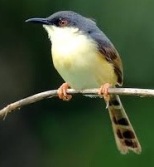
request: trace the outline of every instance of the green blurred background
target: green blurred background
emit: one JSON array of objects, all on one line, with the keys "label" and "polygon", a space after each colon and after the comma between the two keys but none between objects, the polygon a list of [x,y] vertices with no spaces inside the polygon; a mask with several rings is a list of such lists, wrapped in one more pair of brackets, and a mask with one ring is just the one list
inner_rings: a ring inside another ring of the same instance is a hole
[{"label": "green blurred background", "polygon": [[[95,18],[97,23],[112,41],[120,53],[124,64],[124,87],[153,88],[154,82],[154,0],[131,0],[127,1],[119,0],[61,0],[57,1],[45,0],[13,0],[0,0],[0,100],[0,109],[8,104],[17,100],[33,94],[51,89],[56,89],[63,81],[54,68],[51,60],[50,51],[50,43],[45,32],[41,26],[37,25],[28,24],[23,21],[31,17],[45,17],[59,10],[73,10],[91,18]],[[119,153],[116,147],[112,132],[110,120],[104,103],[99,99],[92,99],[79,96],[76,96],[68,103],[61,101],[57,98],[45,100],[28,106],[8,115],[4,122],[1,118],[0,125],[0,167],[100,167],[105,166],[133,167],[137,166],[144,167],[147,165],[150,167],[154,166],[154,145],[152,145],[154,138],[154,134],[153,130],[154,124],[154,98],[127,97],[122,97],[123,103],[140,140],[143,150],[142,155],[136,155],[132,153],[124,156]]]}]

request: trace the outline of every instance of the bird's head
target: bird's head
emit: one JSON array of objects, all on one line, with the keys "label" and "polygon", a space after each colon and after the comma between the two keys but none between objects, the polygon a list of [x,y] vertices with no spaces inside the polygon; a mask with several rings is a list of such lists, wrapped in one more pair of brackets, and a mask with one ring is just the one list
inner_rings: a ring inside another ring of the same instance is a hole
[{"label": "bird's head", "polygon": [[60,30],[65,29],[74,33],[77,32],[87,33],[87,34],[91,33],[97,29],[96,23],[92,20],[72,11],[59,11],[61,12],[57,12],[46,18],[31,18],[27,20],[26,21],[26,22],[30,22],[35,23],[42,24],[43,26],[47,31],[50,37],[52,36],[53,32],[57,31],[55,30]]}]

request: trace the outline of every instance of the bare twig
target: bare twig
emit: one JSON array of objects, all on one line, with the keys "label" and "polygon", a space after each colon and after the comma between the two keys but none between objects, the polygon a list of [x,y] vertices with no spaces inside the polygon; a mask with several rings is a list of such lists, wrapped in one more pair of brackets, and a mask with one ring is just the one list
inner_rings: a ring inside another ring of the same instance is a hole
[{"label": "bare twig", "polygon": [[[52,91],[47,91],[36,94],[20,100],[10,104],[1,110],[0,111],[0,116],[4,116],[4,118],[5,118],[7,114],[13,111],[20,109],[22,107],[38,101],[40,101],[44,99],[51,98],[57,96],[57,90],[50,90]],[[146,89],[127,88],[126,88],[110,88],[109,91],[110,94],[127,95],[139,96],[143,97],[148,96],[154,96],[154,90]],[[67,93],[70,94],[80,94],[92,96],[98,96],[97,93],[98,93],[98,89],[86,89],[81,91],[70,89],[68,89]]]}]

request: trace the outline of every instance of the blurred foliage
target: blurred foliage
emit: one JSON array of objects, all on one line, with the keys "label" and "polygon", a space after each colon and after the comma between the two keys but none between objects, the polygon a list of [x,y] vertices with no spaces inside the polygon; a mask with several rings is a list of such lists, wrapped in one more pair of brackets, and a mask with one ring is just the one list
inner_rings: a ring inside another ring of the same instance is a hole
[{"label": "blurred foliage", "polygon": [[[57,1],[45,0],[24,0],[20,1],[16,0],[0,0],[0,76],[1,80],[0,85],[0,109],[9,103],[35,93],[51,89],[56,89],[63,81],[52,65],[50,53],[50,43],[45,32],[42,27],[37,25],[27,24],[24,21],[28,18],[36,16],[45,17],[59,10],[74,10],[88,17],[96,19],[97,23],[112,41],[120,53],[123,61],[125,78],[124,83],[125,87],[153,88],[154,82],[153,64],[154,60],[154,18],[154,1],[150,0],[131,0],[127,1],[119,0],[116,1],[112,0],[61,0]],[[143,149],[143,153],[139,156],[132,153],[125,156],[121,155],[117,150],[112,133],[111,126],[108,114],[105,109],[105,104],[99,99],[91,99],[79,96],[75,96],[72,101],[68,103],[60,101],[56,98],[42,101],[24,108],[17,112],[8,115],[5,121],[0,120],[0,166],[3,167],[65,167],[84,167],[121,166],[129,167],[130,166],[154,166],[154,147],[152,143],[154,139],[154,135],[151,130],[154,125],[154,117],[153,110],[154,100],[151,98],[123,97],[122,99],[128,114],[141,142]]]}]

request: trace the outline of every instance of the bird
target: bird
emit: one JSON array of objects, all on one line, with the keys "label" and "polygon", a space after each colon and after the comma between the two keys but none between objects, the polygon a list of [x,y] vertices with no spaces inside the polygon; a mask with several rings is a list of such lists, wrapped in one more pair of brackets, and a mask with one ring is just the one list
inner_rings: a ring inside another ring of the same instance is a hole
[{"label": "bird", "polygon": [[58,95],[60,99],[68,101],[73,97],[67,93],[67,89],[72,88],[78,90],[97,88],[99,88],[98,94],[104,97],[107,107],[111,121],[113,132],[118,150],[123,154],[127,154],[131,151],[137,154],[140,154],[142,150],[141,146],[134,129],[126,113],[119,96],[117,95],[112,95],[108,93],[109,88],[112,87],[122,86],[123,82],[123,67],[121,59],[118,52],[113,44],[103,31],[99,28],[94,20],[84,16],[76,12],[72,11],[58,11],[49,16],[44,18],[36,17],[25,20],[28,22],[37,23],[43,25],[44,29],[47,31],[49,40],[51,41],[51,53],[54,66],[65,82],[59,87],[58,91]]}]

